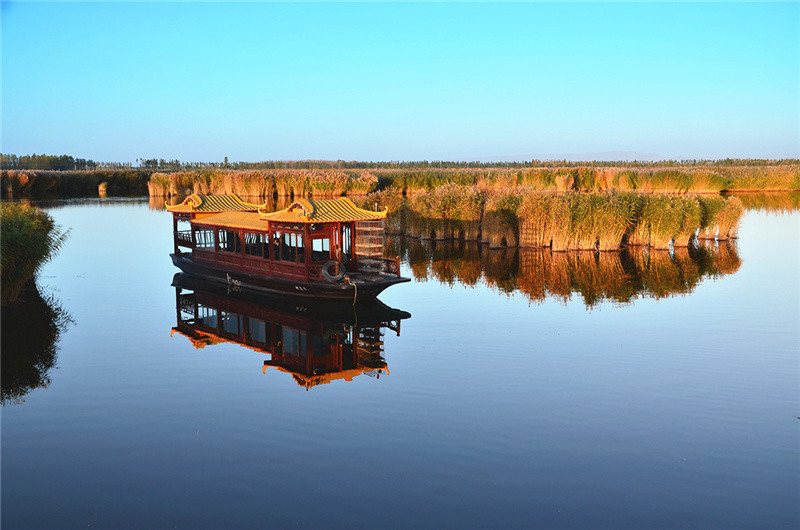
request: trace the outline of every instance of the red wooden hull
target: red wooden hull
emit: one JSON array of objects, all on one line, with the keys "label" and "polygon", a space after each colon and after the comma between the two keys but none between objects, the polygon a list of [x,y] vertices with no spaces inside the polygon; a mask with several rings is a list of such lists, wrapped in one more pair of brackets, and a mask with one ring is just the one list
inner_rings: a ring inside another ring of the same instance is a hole
[{"label": "red wooden hull", "polygon": [[371,300],[389,286],[410,281],[410,279],[384,274],[363,276],[354,274],[350,284],[341,282],[337,283],[325,281],[306,281],[299,279],[278,278],[222,267],[217,264],[213,266],[193,260],[190,254],[171,254],[172,262],[185,273],[208,281],[227,285],[231,291],[251,291],[269,294],[281,294],[316,300],[333,300],[354,302]]}]

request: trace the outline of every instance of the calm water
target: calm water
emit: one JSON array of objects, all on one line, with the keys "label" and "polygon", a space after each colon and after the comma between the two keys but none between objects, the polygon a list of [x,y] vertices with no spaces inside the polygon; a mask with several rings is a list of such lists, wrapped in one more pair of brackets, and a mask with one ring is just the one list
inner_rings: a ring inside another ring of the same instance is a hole
[{"label": "calm water", "polygon": [[[60,202],[49,209],[60,224],[73,230],[68,243],[39,279],[45,300],[25,314],[3,313],[2,519],[4,528],[81,527],[350,527],[355,526],[740,527],[800,527],[799,287],[800,211],[751,210],[744,219],[737,245],[709,245],[672,255],[633,252],[614,256],[564,256],[394,239],[388,251],[404,254],[404,274],[420,280],[390,288],[380,298],[386,305],[412,315],[385,314],[373,309],[351,314],[253,302],[238,294],[173,288],[171,221],[167,212],[149,209],[146,199]],[[271,356],[235,341],[243,319],[266,321],[262,340],[280,341],[283,355]],[[313,359],[295,356],[298,340],[316,341]],[[36,364],[21,362],[8,354],[13,350],[36,351]],[[331,344],[343,345],[339,358],[330,353]]]}]

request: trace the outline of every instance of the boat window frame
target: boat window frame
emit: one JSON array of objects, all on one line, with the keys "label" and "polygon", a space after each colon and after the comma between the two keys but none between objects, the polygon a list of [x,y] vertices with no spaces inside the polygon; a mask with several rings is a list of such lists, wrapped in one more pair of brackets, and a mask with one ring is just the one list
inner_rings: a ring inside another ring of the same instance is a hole
[{"label": "boat window frame", "polygon": [[[228,227],[218,227],[216,231],[217,241],[217,247],[219,251],[234,254],[242,254],[242,242],[240,236],[239,238],[240,231],[236,229]],[[233,250],[226,248],[223,248],[223,242],[227,248],[230,234],[233,234]],[[224,233],[224,237],[222,237]]]},{"label": "boat window frame", "polygon": [[201,226],[192,225],[194,248],[209,250],[215,250],[217,246],[216,239],[216,232],[213,228]]},{"label": "boat window frame", "polygon": [[[243,249],[243,253],[246,257],[264,259],[269,259],[270,237],[270,233],[261,231],[257,232],[251,231],[243,231],[242,233],[244,242]],[[258,248],[260,248],[260,254],[250,253],[248,249],[255,245]],[[248,243],[248,239],[252,237],[256,237],[260,239],[260,241]]]},{"label": "boat window frame", "polygon": [[305,231],[301,228],[281,226],[276,226],[270,230],[271,252],[271,260],[279,263],[301,265],[305,266],[306,244]]}]

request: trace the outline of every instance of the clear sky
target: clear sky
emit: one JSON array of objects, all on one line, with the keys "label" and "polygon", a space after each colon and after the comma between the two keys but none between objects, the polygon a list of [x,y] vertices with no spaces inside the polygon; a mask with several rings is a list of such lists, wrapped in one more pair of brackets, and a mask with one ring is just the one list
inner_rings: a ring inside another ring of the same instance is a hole
[{"label": "clear sky", "polygon": [[799,157],[800,5],[796,3],[443,3],[427,4],[407,3],[15,3],[2,2],[2,94],[1,148],[4,153],[66,154],[106,161],[158,157],[200,161],[288,159],[431,160],[550,157],[571,154],[626,151],[682,158],[758,157]]}]

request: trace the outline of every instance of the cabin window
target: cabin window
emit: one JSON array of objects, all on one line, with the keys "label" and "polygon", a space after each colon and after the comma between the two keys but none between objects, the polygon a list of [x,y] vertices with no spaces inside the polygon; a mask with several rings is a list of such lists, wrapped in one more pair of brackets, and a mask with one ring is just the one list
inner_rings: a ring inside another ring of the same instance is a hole
[{"label": "cabin window", "polygon": [[195,248],[213,249],[215,245],[214,244],[214,234],[213,230],[207,229],[198,229],[194,231]]},{"label": "cabin window", "polygon": [[296,330],[290,328],[284,327],[282,335],[282,352],[296,357],[299,356],[306,357],[306,333]]},{"label": "cabin window", "polygon": [[343,223],[341,228],[342,236],[342,251],[345,261],[349,261],[353,259],[352,252],[352,229],[349,223]]},{"label": "cabin window", "polygon": [[267,345],[271,334],[271,326],[263,321],[252,319],[248,319],[248,333],[251,340],[261,344]]},{"label": "cabin window", "polygon": [[269,238],[268,234],[254,233],[244,233],[244,250],[245,254],[264,258],[268,258]]},{"label": "cabin window", "polygon": [[242,318],[237,314],[225,312],[220,312],[219,317],[220,317],[221,327],[223,332],[234,335],[241,335],[243,331],[243,325]]},{"label": "cabin window", "polygon": [[312,347],[313,355],[316,357],[324,356],[327,352],[323,351],[324,341],[323,336],[314,335],[312,338]]},{"label": "cabin window", "polygon": [[324,238],[322,239],[312,239],[312,261],[319,262],[324,262],[329,260],[330,254],[330,238]]},{"label": "cabin window", "polygon": [[291,232],[281,232],[277,231],[274,233],[273,244],[274,253],[273,259],[290,262],[301,263],[305,263],[305,255],[304,240],[302,234]]},{"label": "cabin window", "polygon": [[217,328],[217,313],[216,309],[212,308],[199,304],[198,303],[197,307],[199,323],[206,328],[215,329]]},{"label": "cabin window", "polygon": [[296,261],[299,263],[305,263],[305,247],[304,236],[301,234],[296,234]]},{"label": "cabin window", "polygon": [[219,229],[217,233],[218,237],[219,250],[230,252],[241,253],[241,241],[236,231],[221,229]]}]

